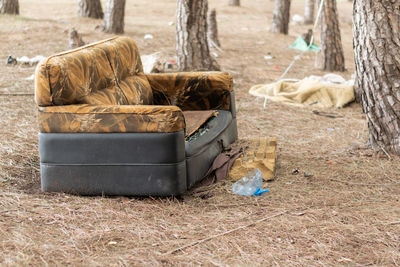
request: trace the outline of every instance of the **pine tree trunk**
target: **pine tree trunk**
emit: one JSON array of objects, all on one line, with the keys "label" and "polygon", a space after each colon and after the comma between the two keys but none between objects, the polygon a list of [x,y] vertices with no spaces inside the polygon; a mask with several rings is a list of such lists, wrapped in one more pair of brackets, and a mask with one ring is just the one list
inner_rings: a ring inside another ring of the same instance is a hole
[{"label": "pine tree trunk", "polygon": [[361,93],[361,102],[368,121],[371,145],[375,148],[379,148],[400,155],[400,58],[399,54],[400,46],[400,31],[399,27],[400,23],[400,16],[398,10],[399,6],[398,2],[386,0],[379,1],[371,0],[355,0],[353,4],[353,24],[354,46],[356,69],[356,81],[355,85]]},{"label": "pine tree trunk", "polygon": [[305,4],[304,19],[304,23],[307,24],[313,24],[314,22],[314,12],[315,0],[306,0]]},{"label": "pine tree trunk", "polygon": [[290,17],[290,4],[291,4],[290,0],[275,0],[275,3],[273,15],[273,19],[270,30],[271,32],[276,33],[288,34],[289,23]]},{"label": "pine tree trunk", "polygon": [[19,13],[19,4],[18,0],[0,0],[0,14],[14,14],[18,15]]},{"label": "pine tree trunk", "polygon": [[207,19],[208,27],[207,35],[209,47],[219,47],[221,46],[220,43],[218,36],[218,30],[216,16],[216,10],[214,9],[208,13]]},{"label": "pine tree trunk", "polygon": [[322,66],[323,70],[332,71],[345,71],[345,67],[343,50],[341,40],[340,30],[339,25],[336,4],[336,0],[325,0],[321,16],[320,29],[322,62]]},{"label": "pine tree trunk", "polygon": [[125,4],[125,0],[107,0],[106,5],[106,10],[104,16],[104,31],[108,33],[123,33],[124,31],[124,22]]},{"label": "pine tree trunk", "polygon": [[104,15],[102,9],[100,0],[79,0],[79,15],[83,17],[87,17],[97,19],[103,19]]},{"label": "pine tree trunk", "polygon": [[176,50],[177,52],[178,66],[181,71],[202,70],[217,70],[218,68],[214,59],[211,57],[207,40],[207,17],[208,5],[207,0],[178,0],[177,17],[177,46]]},{"label": "pine tree trunk", "polygon": [[232,6],[240,6],[240,0],[229,0],[229,5]]}]

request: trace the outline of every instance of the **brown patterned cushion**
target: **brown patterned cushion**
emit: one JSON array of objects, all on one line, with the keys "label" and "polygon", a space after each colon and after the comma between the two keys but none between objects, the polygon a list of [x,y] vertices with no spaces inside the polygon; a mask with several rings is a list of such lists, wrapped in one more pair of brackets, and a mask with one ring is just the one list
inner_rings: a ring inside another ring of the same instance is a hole
[{"label": "brown patterned cushion", "polygon": [[181,73],[150,74],[146,75],[153,90],[154,104],[163,105],[176,105],[183,110],[197,110],[218,109],[229,110],[230,106],[230,93],[233,89],[233,83],[231,74],[220,72],[183,72]]},{"label": "brown patterned cushion", "polygon": [[152,105],[148,106],[138,105],[91,105],[84,104],[80,105],[55,106],[43,107],[39,107],[39,113],[38,113],[40,132],[51,133],[117,133],[140,132],[177,132],[185,129],[185,121],[181,110],[175,106],[158,106]]},{"label": "brown patterned cushion", "polygon": [[52,56],[39,64],[36,70],[35,89],[35,100],[39,106],[65,105],[78,104],[115,104],[119,105],[148,104],[152,104],[152,91],[149,83],[143,72],[142,63],[136,45],[132,39],[125,37],[116,37],[96,43]]}]

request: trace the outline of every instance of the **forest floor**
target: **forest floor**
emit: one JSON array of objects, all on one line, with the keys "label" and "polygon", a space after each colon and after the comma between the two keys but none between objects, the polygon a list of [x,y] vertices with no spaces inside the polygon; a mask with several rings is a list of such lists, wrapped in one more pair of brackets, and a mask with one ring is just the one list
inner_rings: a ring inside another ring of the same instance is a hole
[{"label": "forest floor", "polygon": [[[298,52],[287,47],[309,26],[291,25],[289,36],[270,34],[268,30],[272,17],[273,0],[242,0],[242,7],[229,7],[226,0],[210,0],[210,7],[217,9],[219,32],[223,53],[219,53],[218,61],[224,70],[233,73],[237,98],[239,138],[267,136],[278,138],[278,165],[276,179],[265,185],[272,190],[260,197],[245,197],[234,195],[231,190],[232,181],[228,180],[200,190],[191,190],[180,198],[81,197],[72,195],[40,192],[40,184],[36,106],[33,99],[33,81],[25,79],[34,73],[34,67],[4,65],[8,54],[16,57],[42,55],[46,56],[68,49],[67,30],[74,25],[87,43],[112,36],[94,29],[102,21],[77,17],[77,1],[59,0],[20,0],[20,16],[0,16],[0,191],[0,265],[194,265],[359,266],[400,266],[400,161],[398,157],[387,158],[383,153],[375,153],[366,147],[368,136],[367,123],[359,105],[354,103],[342,109],[327,109],[322,111],[340,113],[344,117],[333,119],[314,115],[310,107],[301,108],[270,102],[264,112],[262,102],[247,93],[252,85],[271,82],[278,78]],[[175,53],[175,26],[168,23],[175,20],[176,0],[128,0],[126,8],[125,35],[135,39],[142,55],[161,51],[173,58]],[[351,3],[341,0],[338,4],[347,71],[341,74],[348,80],[354,71],[352,46]],[[309,53],[297,62],[286,77],[293,78],[325,74],[314,66],[314,53]],[[291,13],[303,15],[304,1],[294,0]],[[210,239],[172,253],[167,252],[203,239]],[[143,36],[149,32],[155,39],[145,40]],[[300,169],[300,175],[291,175],[294,168]],[[239,230],[224,235],[220,234],[242,226]],[[303,172],[313,173],[312,178],[305,178]],[[268,61],[263,58],[268,54],[274,57]],[[26,95],[4,95],[9,93]]]}]

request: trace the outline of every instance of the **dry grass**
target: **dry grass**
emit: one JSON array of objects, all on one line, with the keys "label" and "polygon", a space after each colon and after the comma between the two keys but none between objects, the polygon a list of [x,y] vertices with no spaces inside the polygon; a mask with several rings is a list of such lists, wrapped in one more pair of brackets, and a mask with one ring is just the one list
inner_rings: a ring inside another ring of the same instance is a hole
[{"label": "dry grass", "polygon": [[[297,52],[285,48],[308,27],[294,25],[289,36],[272,35],[267,31],[274,2],[262,0],[242,0],[243,8],[227,7],[226,0],[210,1],[211,7],[217,7],[221,41],[225,52],[218,59],[224,69],[232,72],[235,76],[240,137],[264,135],[278,137],[279,151],[279,166],[276,180],[267,184],[271,191],[261,197],[242,197],[232,194],[230,181],[191,191],[180,198],[123,198],[81,197],[62,194],[41,194],[38,165],[36,111],[32,96],[0,96],[0,265],[201,265],[273,265],[296,266],[395,266],[400,264],[400,163],[396,156],[390,162],[384,155],[376,154],[363,147],[368,138],[366,123],[359,106],[355,104],[338,111],[344,118],[331,119],[314,115],[309,108],[301,109],[281,104],[269,104],[265,113],[262,109],[262,103],[246,93],[252,84],[276,80]],[[0,16],[0,59],[5,59],[10,54],[17,56],[48,55],[68,48],[66,29],[74,25],[89,42],[110,36],[93,30],[101,22],[76,17],[76,2],[54,1],[20,0],[22,17]],[[168,22],[174,20],[175,0],[144,1],[138,0],[127,3],[126,35],[134,37],[143,54],[161,50],[170,55],[174,55],[174,27],[168,26]],[[22,79],[31,75],[34,69],[30,67],[9,67],[2,64],[0,66],[0,92],[33,93],[33,83]],[[346,1],[339,1],[342,26],[342,37],[349,71],[344,74],[347,79],[353,71],[350,16],[351,4]],[[322,72],[314,68],[314,57],[310,54],[296,64],[289,76],[298,78]],[[293,1],[293,13],[302,14],[302,1]],[[149,41],[143,40],[144,33],[152,33],[156,39]],[[269,64],[262,57],[269,52],[275,57]],[[305,179],[302,172],[311,172],[313,177]],[[290,174],[295,167],[301,171],[299,175]],[[166,253],[182,247],[187,247],[174,253]],[[205,239],[202,243],[186,246]]]}]

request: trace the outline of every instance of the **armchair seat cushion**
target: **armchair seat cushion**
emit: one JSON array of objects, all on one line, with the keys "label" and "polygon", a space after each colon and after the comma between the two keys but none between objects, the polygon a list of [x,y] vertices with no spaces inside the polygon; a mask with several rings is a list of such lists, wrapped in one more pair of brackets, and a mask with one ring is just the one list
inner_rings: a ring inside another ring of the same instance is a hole
[{"label": "armchair seat cushion", "polygon": [[39,111],[38,115],[39,119],[40,131],[46,133],[123,133],[146,132],[174,132],[183,131],[185,127],[185,123],[182,112],[177,106],[133,105],[91,105],[83,104],[81,105],[53,106],[49,107],[39,107]]}]

